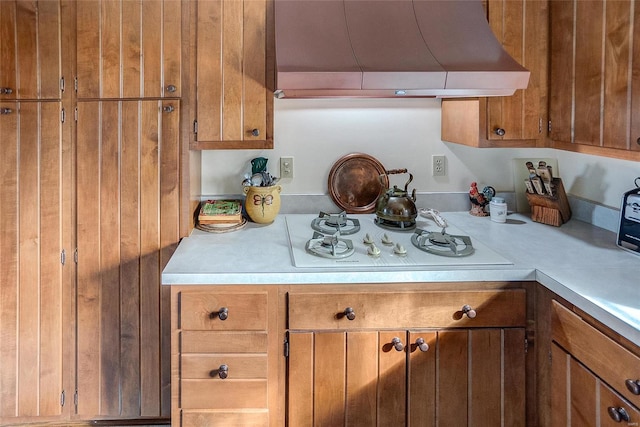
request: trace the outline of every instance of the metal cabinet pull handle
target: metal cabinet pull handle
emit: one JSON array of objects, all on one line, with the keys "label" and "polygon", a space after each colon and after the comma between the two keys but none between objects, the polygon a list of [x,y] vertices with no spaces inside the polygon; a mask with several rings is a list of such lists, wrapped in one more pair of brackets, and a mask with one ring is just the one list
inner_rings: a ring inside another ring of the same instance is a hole
[{"label": "metal cabinet pull handle", "polygon": [[6,95],[14,93],[12,92],[14,91],[10,88],[8,87],[0,87],[0,95]]},{"label": "metal cabinet pull handle", "polygon": [[631,379],[627,379],[625,382],[626,386],[631,393],[635,395],[640,395],[640,379],[635,380]]},{"label": "metal cabinet pull handle", "polygon": [[211,371],[210,374],[211,377],[215,377],[217,376],[221,379],[226,379],[228,376],[229,367],[225,364],[219,366],[219,368]]},{"label": "metal cabinet pull handle", "polygon": [[494,131],[495,134],[499,136],[504,136],[506,132],[505,129],[501,128],[496,128]]},{"label": "metal cabinet pull handle", "polygon": [[356,315],[354,310],[352,307],[348,307],[344,310],[343,314],[347,319],[351,321],[355,319],[356,317]]},{"label": "metal cabinet pull handle", "polygon": [[400,352],[401,351],[404,349],[404,344],[402,343],[400,338],[396,337],[394,337],[391,342],[391,343],[396,351]]},{"label": "metal cabinet pull handle", "polygon": [[0,115],[8,115],[12,113],[14,111],[10,108],[0,108]]},{"label": "metal cabinet pull handle", "polygon": [[228,317],[228,311],[229,311],[227,307],[222,307],[216,312],[211,312],[210,314],[210,318],[213,319],[217,317],[219,319],[223,321],[227,319]]},{"label": "metal cabinet pull handle", "polygon": [[163,106],[163,111],[166,113],[170,113],[174,111],[176,109],[171,105],[166,105],[168,106]]},{"label": "metal cabinet pull handle", "polygon": [[251,132],[252,136],[257,137],[260,135],[260,130],[256,128],[253,128]]},{"label": "metal cabinet pull handle", "polygon": [[175,85],[168,85],[166,88],[167,91],[171,93],[172,93],[176,92],[177,88]]},{"label": "metal cabinet pull handle", "polygon": [[476,310],[475,310],[469,305],[464,305],[461,310],[464,315],[471,319],[475,318],[477,314]]},{"label": "metal cabinet pull handle", "polygon": [[626,422],[630,421],[630,417],[627,411],[622,407],[608,407],[607,410],[610,417],[612,419],[616,422],[619,423],[623,421],[627,421]]},{"label": "metal cabinet pull handle", "polygon": [[422,337],[420,337],[416,339],[415,344],[418,349],[423,352],[427,352],[429,350],[429,346]]}]

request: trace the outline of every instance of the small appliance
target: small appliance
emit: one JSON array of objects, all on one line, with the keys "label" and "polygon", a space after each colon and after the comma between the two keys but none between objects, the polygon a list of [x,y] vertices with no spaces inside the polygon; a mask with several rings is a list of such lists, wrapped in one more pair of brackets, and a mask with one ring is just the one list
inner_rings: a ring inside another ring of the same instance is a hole
[{"label": "small appliance", "polygon": [[640,254],[640,176],[634,180],[637,187],[623,194],[620,215],[620,222],[617,237],[617,245],[624,249],[636,254]]}]

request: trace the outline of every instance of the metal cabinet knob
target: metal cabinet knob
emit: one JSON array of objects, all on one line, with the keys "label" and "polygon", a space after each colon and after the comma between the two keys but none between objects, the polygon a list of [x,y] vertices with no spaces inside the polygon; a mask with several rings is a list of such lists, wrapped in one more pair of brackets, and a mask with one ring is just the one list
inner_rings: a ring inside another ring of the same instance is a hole
[{"label": "metal cabinet knob", "polygon": [[12,92],[14,91],[10,88],[8,87],[0,87],[0,95],[6,95],[14,93]]},{"label": "metal cabinet knob", "polygon": [[640,144],[640,137],[639,137],[636,142],[639,146]]},{"label": "metal cabinet knob", "polygon": [[260,130],[256,128],[253,128],[251,132],[252,136],[257,137],[260,135]]},{"label": "metal cabinet knob", "polygon": [[171,105],[166,105],[168,106],[163,106],[163,111],[166,113],[170,113],[174,111],[176,109]]},{"label": "metal cabinet knob", "polygon": [[496,128],[494,131],[495,134],[499,136],[504,136],[506,132],[505,129],[501,128]]},{"label": "metal cabinet knob", "polygon": [[226,379],[228,376],[229,367],[225,364],[219,366],[219,368],[211,371],[210,374],[211,377],[215,377],[217,376],[221,379]]},{"label": "metal cabinet knob", "polygon": [[354,309],[352,307],[348,307],[344,310],[343,314],[349,321],[353,320],[357,317],[356,316]]},{"label": "metal cabinet knob", "polygon": [[173,93],[176,92],[177,88],[175,85],[168,85],[166,88],[167,92]]},{"label": "metal cabinet knob", "polygon": [[429,350],[429,346],[422,337],[420,337],[416,339],[415,344],[418,349],[423,352],[427,352]]},{"label": "metal cabinet knob", "polygon": [[12,113],[14,111],[10,108],[0,108],[0,115],[7,115]]},{"label": "metal cabinet knob", "polygon": [[469,305],[464,305],[461,310],[464,315],[471,319],[475,318],[477,314],[476,310],[475,310]]},{"label": "metal cabinet knob", "polygon": [[632,394],[636,395],[640,395],[640,379],[632,380],[634,379],[626,379],[625,384],[628,389]]},{"label": "metal cabinet knob", "polygon": [[622,407],[608,407],[607,410],[609,415],[611,419],[618,423],[625,421],[627,422],[630,421],[630,417],[627,411]]},{"label": "metal cabinet knob", "polygon": [[391,342],[391,343],[396,351],[400,352],[401,351],[404,349],[404,345],[399,337],[394,337]]},{"label": "metal cabinet knob", "polygon": [[210,314],[210,318],[212,319],[217,318],[223,321],[227,319],[228,317],[228,308],[226,307],[222,307],[216,312],[211,312]]}]

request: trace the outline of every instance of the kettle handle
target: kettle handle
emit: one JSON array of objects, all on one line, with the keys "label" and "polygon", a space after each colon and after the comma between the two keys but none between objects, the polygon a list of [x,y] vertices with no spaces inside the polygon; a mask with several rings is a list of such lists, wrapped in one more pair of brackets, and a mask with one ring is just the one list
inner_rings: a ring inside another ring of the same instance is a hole
[{"label": "kettle handle", "polygon": [[405,168],[403,169],[397,169],[387,170],[385,171],[386,175],[395,174],[399,174],[406,173],[409,171]]}]

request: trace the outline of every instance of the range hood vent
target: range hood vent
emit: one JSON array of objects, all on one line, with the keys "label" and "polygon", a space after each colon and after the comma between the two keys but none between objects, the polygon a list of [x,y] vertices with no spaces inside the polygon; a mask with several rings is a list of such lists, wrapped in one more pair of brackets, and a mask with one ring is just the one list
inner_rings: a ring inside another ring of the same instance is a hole
[{"label": "range hood vent", "polygon": [[277,78],[276,97],[440,97],[506,96],[527,87],[530,73],[513,59],[502,47],[490,29],[481,0],[275,0],[275,23]]}]

